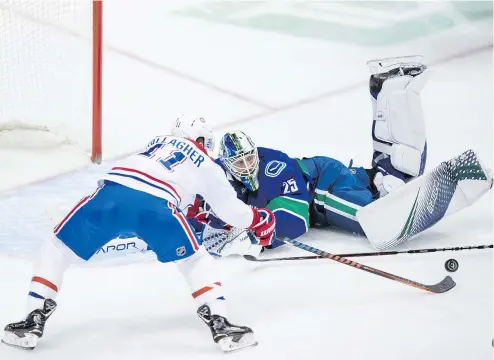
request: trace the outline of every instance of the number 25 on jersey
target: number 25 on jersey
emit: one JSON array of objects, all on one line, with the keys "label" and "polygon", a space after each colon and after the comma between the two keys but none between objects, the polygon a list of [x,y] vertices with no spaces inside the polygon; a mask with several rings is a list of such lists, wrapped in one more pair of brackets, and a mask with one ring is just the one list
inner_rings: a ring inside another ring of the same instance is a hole
[{"label": "number 25 on jersey", "polygon": [[290,179],[285,182],[283,182],[283,186],[284,190],[283,193],[286,194],[298,191],[298,187],[296,182],[294,179]]}]

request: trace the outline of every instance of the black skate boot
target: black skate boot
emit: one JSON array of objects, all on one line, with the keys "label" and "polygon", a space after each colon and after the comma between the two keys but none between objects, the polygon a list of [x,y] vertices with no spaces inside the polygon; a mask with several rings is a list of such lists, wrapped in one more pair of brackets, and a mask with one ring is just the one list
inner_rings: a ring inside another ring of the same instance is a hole
[{"label": "black skate boot", "polygon": [[253,331],[249,327],[243,326],[237,326],[229,323],[227,319],[218,315],[212,315],[209,306],[205,304],[200,307],[197,311],[199,316],[210,328],[214,341],[219,344],[220,348],[225,352],[229,352],[248,347],[256,346],[258,344],[253,335]]},{"label": "black skate boot", "polygon": [[26,350],[33,350],[35,347],[39,338],[43,336],[44,327],[47,320],[55,310],[57,305],[55,301],[51,299],[46,299],[44,303],[43,309],[36,309],[29,313],[24,320],[16,323],[9,324],[4,328],[5,332],[2,341],[4,344]]}]

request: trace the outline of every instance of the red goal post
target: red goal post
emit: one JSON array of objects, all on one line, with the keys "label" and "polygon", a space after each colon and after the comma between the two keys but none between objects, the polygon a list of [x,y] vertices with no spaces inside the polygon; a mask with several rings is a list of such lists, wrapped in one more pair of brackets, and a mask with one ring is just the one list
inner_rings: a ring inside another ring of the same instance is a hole
[{"label": "red goal post", "polygon": [[93,95],[92,131],[92,151],[91,160],[96,163],[101,163],[102,157],[102,19],[103,5],[102,0],[92,0],[93,14]]},{"label": "red goal post", "polygon": [[41,149],[62,146],[73,146],[87,153],[93,162],[100,163],[102,158],[102,76],[103,4],[101,0],[0,0],[0,151],[2,146],[20,149],[24,147]]}]

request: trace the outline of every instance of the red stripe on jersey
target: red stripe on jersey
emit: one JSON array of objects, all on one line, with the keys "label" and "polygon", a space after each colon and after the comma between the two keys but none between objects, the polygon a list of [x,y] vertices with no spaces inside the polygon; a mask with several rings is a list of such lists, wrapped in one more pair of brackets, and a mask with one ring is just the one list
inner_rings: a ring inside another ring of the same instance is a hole
[{"label": "red stripe on jersey", "polygon": [[62,220],[55,228],[54,231],[55,234],[57,234],[70,217],[83,205],[85,204],[85,203],[89,198],[89,196],[87,196],[80,200],[80,201]]},{"label": "red stripe on jersey", "polygon": [[111,169],[114,170],[120,170],[127,171],[140,174],[141,175],[147,178],[157,182],[167,187],[172,191],[179,201],[180,202],[182,201],[181,198],[178,193],[173,186],[163,181],[143,172],[135,169],[120,167],[115,167]]},{"label": "red stripe on jersey", "polygon": [[193,231],[191,230],[188,222],[184,215],[178,211],[177,210],[177,209],[172,203],[168,202],[168,207],[173,210],[172,211],[172,215],[177,218],[179,222],[184,230],[195,251],[199,250],[199,244],[198,244],[195,236]]},{"label": "red stripe on jersey", "polygon": [[82,207],[85,203],[93,198],[102,188],[103,187],[98,187],[93,193],[92,195],[84,197],[84,198],[80,200],[78,204],[65,216],[59,224],[55,227],[54,232],[56,234],[59,232],[64,225],[77,210]]},{"label": "red stripe on jersey", "polygon": [[185,217],[182,213],[177,212],[177,216],[182,224],[183,227],[186,231],[187,235],[193,246],[193,247],[196,251],[199,250],[199,245],[196,238],[194,234],[190,228],[189,224]]}]

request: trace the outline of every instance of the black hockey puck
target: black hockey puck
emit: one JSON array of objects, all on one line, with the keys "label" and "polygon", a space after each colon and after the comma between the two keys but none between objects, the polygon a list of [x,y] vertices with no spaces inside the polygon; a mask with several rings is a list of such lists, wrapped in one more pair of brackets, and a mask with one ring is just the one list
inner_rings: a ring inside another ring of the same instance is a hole
[{"label": "black hockey puck", "polygon": [[453,259],[450,259],[445,262],[445,269],[449,272],[455,272],[458,270],[459,264],[457,260]]}]

